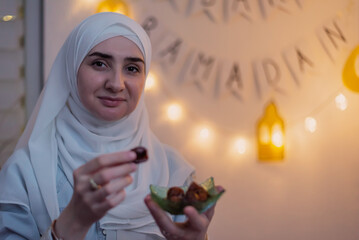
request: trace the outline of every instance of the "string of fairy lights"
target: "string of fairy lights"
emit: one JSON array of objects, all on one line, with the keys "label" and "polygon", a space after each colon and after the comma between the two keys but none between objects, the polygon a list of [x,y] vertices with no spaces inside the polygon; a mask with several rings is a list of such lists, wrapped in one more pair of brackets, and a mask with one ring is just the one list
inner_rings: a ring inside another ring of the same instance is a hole
[{"label": "string of fairy lights", "polygon": [[[185,114],[189,112],[184,105],[170,97],[168,97],[168,102],[164,103],[165,114],[167,119],[168,120],[174,123],[177,123],[185,119],[192,118],[196,118],[196,115],[192,113],[190,114]],[[208,125],[210,124],[202,124],[195,129],[197,129],[195,139],[197,139],[199,143],[205,144],[209,142],[214,135],[213,128]],[[165,93],[166,96],[171,96],[167,92],[165,88],[161,86],[160,81],[157,76],[154,72],[150,72],[147,77],[146,81],[145,90],[146,93],[153,91],[156,89],[161,87],[161,93]],[[194,119],[194,122],[200,122],[200,119]]]},{"label": "string of fairy lights", "polygon": [[[285,142],[285,138],[284,125],[288,126],[292,126],[300,122],[305,130],[310,133],[315,133],[318,127],[317,115],[326,107],[330,104],[334,104],[338,110],[345,111],[348,106],[348,102],[347,98],[343,93],[343,87],[337,90],[311,112],[297,121],[283,123],[285,122],[278,113],[275,104],[271,103],[266,106],[263,116],[260,120],[257,129],[258,158],[261,160],[282,160],[284,157],[283,153]],[[351,54],[343,70],[343,82],[346,87],[356,92],[359,92],[358,74],[355,70],[356,59],[359,55],[359,46]],[[185,119],[194,118],[193,114],[187,114],[189,111],[184,105],[170,97],[169,93],[168,96],[168,102],[164,103],[167,120],[177,123]],[[126,1],[120,0],[104,0],[99,3],[97,7],[97,12],[109,11],[118,12],[129,16],[130,10]],[[199,144],[206,145],[216,137],[217,130],[212,126],[208,124],[204,124],[198,126],[192,138],[197,139]],[[251,146],[249,138],[244,136],[234,137],[229,147],[232,153],[237,156],[246,154],[247,150]],[[148,93],[159,87],[163,89],[158,78],[154,72],[150,72],[147,78],[144,92]],[[202,122],[200,119],[196,119],[192,122]],[[167,91],[160,91],[162,93]]]},{"label": "string of fairy lights", "polygon": [[[293,126],[299,122],[303,127],[304,130],[310,133],[315,133],[318,126],[317,115],[326,108],[330,104],[334,105],[339,111],[345,111],[348,107],[348,101],[346,96],[341,92],[345,89],[342,87],[335,92],[335,93],[331,95],[317,107],[299,121],[288,122],[286,125]],[[184,113],[188,112],[185,106],[169,97],[169,102],[164,104],[166,107],[166,116],[168,120],[175,123],[187,118],[193,117]],[[246,153],[248,148],[249,142],[248,138],[242,136],[242,137],[233,138],[230,148],[235,150],[231,151],[238,155],[242,155]],[[203,143],[201,144],[206,144],[215,134],[215,129],[207,125],[203,125],[198,127],[197,136],[192,136],[198,139]],[[149,93],[159,87],[160,81],[154,73],[150,72],[148,76],[146,81],[145,92]],[[285,133],[281,134],[277,131],[273,131],[272,138],[273,138],[272,143],[277,147],[282,147],[284,144],[284,134]],[[273,128],[276,129],[275,125]],[[268,138],[269,136],[265,137]]]},{"label": "string of fairy lights", "polygon": [[334,104],[337,109],[341,111],[345,111],[348,107],[348,102],[347,97],[341,92],[344,90],[343,87],[341,87],[337,90],[324,101],[320,104],[308,114],[304,117],[303,125],[305,130],[308,132],[313,133],[317,130],[317,121],[315,116],[319,114],[324,108],[331,104]]},{"label": "string of fairy lights", "polygon": [[[165,113],[167,120],[173,123],[178,123],[186,119],[190,119],[192,124],[194,123],[198,124],[194,128],[196,129],[193,134],[191,138],[196,140],[199,145],[206,146],[211,142],[212,142],[219,131],[219,129],[216,129],[213,125],[215,124],[209,124],[208,121],[205,121],[192,112],[190,112],[188,108],[178,101],[173,99],[169,94],[165,94],[168,100],[164,105]],[[150,72],[146,80],[145,91],[146,93],[155,92],[157,88],[161,88],[161,94],[165,93],[167,92],[162,85],[160,80],[154,72]],[[245,137],[241,136],[242,137],[233,137],[231,147],[231,152],[234,152],[236,154],[244,154],[247,149],[248,141]]]}]

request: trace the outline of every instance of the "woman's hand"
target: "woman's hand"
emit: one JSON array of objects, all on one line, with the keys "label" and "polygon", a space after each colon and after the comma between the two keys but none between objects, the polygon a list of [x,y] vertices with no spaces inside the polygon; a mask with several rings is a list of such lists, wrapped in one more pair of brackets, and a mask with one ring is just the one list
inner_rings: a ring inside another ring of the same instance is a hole
[{"label": "woman's hand", "polygon": [[[64,239],[83,239],[92,224],[100,219],[112,208],[116,206],[124,200],[125,196],[124,188],[133,182],[133,178],[129,175],[137,169],[137,165],[131,162],[136,158],[136,154],[132,151],[127,151],[102,155],[92,160],[75,170],[73,174],[74,180],[74,191],[69,204],[64,210],[56,222],[55,231],[58,236]],[[96,184],[100,186],[97,190],[91,186],[90,179],[93,179]]]},{"label": "woman's hand", "polygon": [[[152,200],[150,195],[146,195],[145,202],[148,208],[155,220],[162,233],[166,238],[168,240],[202,240],[206,239],[206,235],[208,227],[214,214],[215,205],[213,206],[205,212],[201,214],[192,206],[188,206],[184,208],[184,212],[188,219],[185,223],[177,223],[173,222],[169,216]],[[218,186],[217,188],[220,192],[223,188]]]}]

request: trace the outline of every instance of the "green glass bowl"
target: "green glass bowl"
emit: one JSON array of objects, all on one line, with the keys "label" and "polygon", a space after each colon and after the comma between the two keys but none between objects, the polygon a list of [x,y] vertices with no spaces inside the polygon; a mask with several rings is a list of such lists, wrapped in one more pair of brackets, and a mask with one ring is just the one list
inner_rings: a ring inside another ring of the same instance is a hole
[{"label": "green glass bowl", "polygon": [[[167,192],[169,187],[158,186],[150,184],[151,198],[165,211],[169,212],[171,214],[175,215],[179,215],[183,214],[183,210],[186,205],[182,202],[175,203],[167,199]],[[213,177],[211,177],[206,180],[200,184],[204,189],[208,192],[209,196],[207,200],[203,202],[197,202],[192,205],[194,207],[201,213],[204,212],[214,205],[224,192],[225,191],[219,191],[215,188],[214,181]],[[186,194],[188,186],[183,186],[179,188],[182,188]]]}]

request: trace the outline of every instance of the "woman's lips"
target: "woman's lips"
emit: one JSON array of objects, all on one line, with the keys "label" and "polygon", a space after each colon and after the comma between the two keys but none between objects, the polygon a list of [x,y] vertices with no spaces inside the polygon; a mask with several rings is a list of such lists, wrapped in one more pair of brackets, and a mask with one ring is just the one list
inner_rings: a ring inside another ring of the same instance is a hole
[{"label": "woman's lips", "polygon": [[99,97],[100,100],[103,105],[107,107],[116,107],[120,105],[121,103],[122,102],[126,100],[123,98],[104,97]]}]

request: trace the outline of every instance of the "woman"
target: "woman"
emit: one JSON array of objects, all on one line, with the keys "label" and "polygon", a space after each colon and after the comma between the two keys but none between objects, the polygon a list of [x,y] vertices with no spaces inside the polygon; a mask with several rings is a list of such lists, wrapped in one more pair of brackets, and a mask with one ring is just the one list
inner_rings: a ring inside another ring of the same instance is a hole
[{"label": "woman", "polygon": [[[89,17],[73,30],[62,47],[55,61],[46,84],[28,124],[13,154],[0,172],[0,238],[55,239],[164,239],[205,239],[208,226],[213,214],[213,208],[200,215],[192,206],[185,209],[187,220],[183,223],[176,223],[153,202],[148,194],[148,184],[167,186],[182,185],[191,180],[194,169],[173,150],[159,141],[149,128],[149,122],[144,102],[143,91],[151,60],[151,50],[150,41],[144,30],[132,20],[122,15],[114,13],[100,13]],[[149,160],[139,165],[132,163],[136,156],[130,149],[140,145],[144,146],[148,149]]]}]

